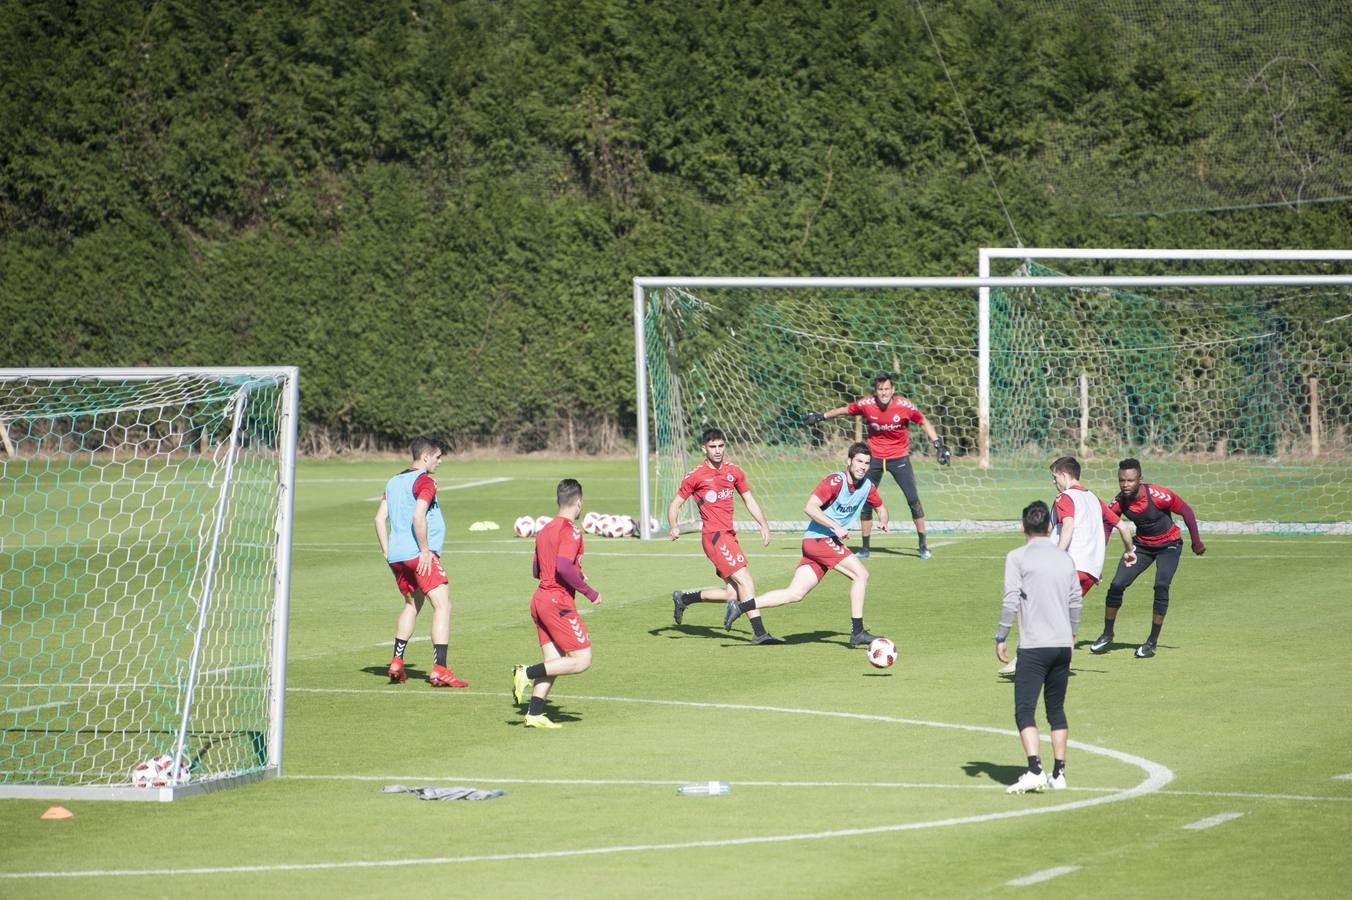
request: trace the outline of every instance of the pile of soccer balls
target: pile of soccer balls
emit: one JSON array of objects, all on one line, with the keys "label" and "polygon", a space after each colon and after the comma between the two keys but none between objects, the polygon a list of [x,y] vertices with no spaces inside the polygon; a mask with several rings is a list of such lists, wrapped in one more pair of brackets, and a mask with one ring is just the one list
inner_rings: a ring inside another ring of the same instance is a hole
[{"label": "pile of soccer balls", "polygon": [[[582,528],[586,533],[598,536],[617,538],[637,536],[639,532],[638,525],[633,517],[626,515],[614,515],[589,512],[583,517]],[[514,532],[519,538],[531,537],[545,527],[552,519],[548,515],[535,518],[528,516],[521,516],[514,522]],[[650,518],[650,530],[656,532],[659,527],[657,518]]]},{"label": "pile of soccer balls", "polygon": [[155,787],[164,787],[174,784],[184,784],[189,780],[191,764],[186,758],[180,758],[176,766],[173,757],[166,754],[161,754],[137,765],[132,771],[131,778],[133,786],[142,788]]}]

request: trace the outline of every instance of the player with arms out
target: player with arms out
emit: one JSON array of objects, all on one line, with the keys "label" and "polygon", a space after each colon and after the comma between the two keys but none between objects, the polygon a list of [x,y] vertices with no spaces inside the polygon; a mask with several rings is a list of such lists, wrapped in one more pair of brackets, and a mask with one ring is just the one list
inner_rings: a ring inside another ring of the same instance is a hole
[{"label": "player with arms out", "polygon": [[844,545],[849,533],[849,526],[865,505],[877,509],[881,530],[887,531],[888,515],[874,483],[866,477],[871,457],[867,445],[855,442],[847,452],[847,470],[829,475],[820,482],[808,497],[804,510],[810,521],[802,541],[802,556],[789,586],[740,603],[738,613],[798,602],[814,589],[827,571],[834,569],[850,579],[851,631],[849,641],[851,646],[866,646],[878,637],[864,629],[863,611],[869,574],[856,555]]},{"label": "player with arms out", "polygon": [[[763,546],[770,544],[769,527],[740,467],[725,460],[726,440],[724,433],[716,428],[707,428],[700,438],[705,460],[684,477],[667,511],[670,539],[679,539],[678,514],[686,499],[693,497],[699,509],[703,549],[719,577],[724,580],[724,587],[680,590],[673,591],[674,622],[680,625],[688,605],[700,602],[722,602],[727,604],[724,626],[730,630],[732,621],[740,614],[739,603],[755,597],[754,583],[733,526],[733,495],[739,493],[760,530]],[[749,614],[754,634],[752,643],[760,645],[784,643],[764,629],[759,612]]]},{"label": "player with arms out", "polygon": [[1109,505],[1110,511],[1130,520],[1136,525],[1134,548],[1141,565],[1136,566],[1122,559],[1106,593],[1104,632],[1089,645],[1092,652],[1099,654],[1107,652],[1113,640],[1115,621],[1122,604],[1125,590],[1153,563],[1156,567],[1152,626],[1148,639],[1136,648],[1135,658],[1152,658],[1156,652],[1158,639],[1169,604],[1171,583],[1182,556],[1182,533],[1171,517],[1175,513],[1181,515],[1189,531],[1192,552],[1201,557],[1207,548],[1201,538],[1194,512],[1175,492],[1161,486],[1143,483],[1140,462],[1133,457],[1119,462],[1119,493]]},{"label": "player with arms out", "polygon": [[516,704],[529,703],[524,723],[528,727],[555,729],[563,726],[544,715],[544,704],[557,676],[581,674],[590,667],[592,654],[589,635],[576,610],[575,595],[581,592],[593,605],[601,602],[601,595],[589,585],[582,571],[583,537],[576,521],[583,507],[583,495],[580,482],[566,477],[556,487],[558,514],[536,534],[532,574],[540,582],[531,599],[531,612],[545,661],[528,666],[513,666],[513,696]]},{"label": "player with arms out", "polygon": [[[907,500],[917,532],[920,558],[926,560],[932,558],[926,542],[924,514],[909,456],[909,425],[914,422],[921,426],[937,453],[937,460],[942,466],[949,463],[951,454],[934,427],[908,398],[896,394],[891,375],[885,371],[872,378],[873,395],[823,413],[811,412],[804,416],[804,424],[811,425],[829,419],[846,415],[862,417],[867,425],[867,442],[872,457],[867,476],[873,484],[880,486],[884,469],[892,475]],[[872,509],[866,506],[861,517],[861,547],[856,556],[868,558],[872,523]]]},{"label": "player with arms out", "polygon": [[404,654],[425,599],[433,606],[432,634],[435,662],[427,681],[434,687],[465,688],[469,683],[456,677],[447,660],[451,623],[451,606],[448,579],[440,559],[445,537],[445,522],[436,497],[437,488],[432,476],[441,463],[444,446],[432,437],[421,436],[413,440],[410,450],[414,464],[389,480],[375,515],[375,529],[378,541],[405,602],[397,621],[394,652],[387,674],[391,682],[406,682]]}]

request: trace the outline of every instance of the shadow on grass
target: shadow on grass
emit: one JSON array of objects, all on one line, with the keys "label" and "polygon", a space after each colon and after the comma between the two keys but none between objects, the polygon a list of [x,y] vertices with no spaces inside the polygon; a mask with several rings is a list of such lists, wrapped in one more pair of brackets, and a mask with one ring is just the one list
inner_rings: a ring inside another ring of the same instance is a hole
[{"label": "shadow on grass", "polygon": [[[370,666],[364,667],[359,671],[372,675],[377,676],[383,680],[388,681],[388,664],[384,664],[377,666]],[[409,680],[426,680],[427,672],[412,665],[405,664],[405,671],[406,675]]]},{"label": "shadow on grass", "polygon": [[998,784],[1005,785],[1013,784],[1026,769],[1026,766],[1016,765],[1000,765],[984,761],[973,761],[963,765],[964,772],[971,778],[986,778]]},{"label": "shadow on grass", "polygon": [[[546,702],[543,712],[551,721],[558,723],[573,723],[581,721],[581,716],[566,712]],[[527,708],[526,704],[522,704],[518,707],[521,711],[522,718],[507,720],[504,724],[513,727],[519,727],[524,728],[524,715]]]}]

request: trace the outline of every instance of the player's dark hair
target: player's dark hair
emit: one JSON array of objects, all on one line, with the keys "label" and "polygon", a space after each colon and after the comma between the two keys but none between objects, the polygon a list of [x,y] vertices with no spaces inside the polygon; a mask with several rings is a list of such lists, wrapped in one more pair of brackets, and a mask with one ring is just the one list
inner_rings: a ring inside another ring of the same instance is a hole
[{"label": "player's dark hair", "polygon": [[724,433],[721,429],[711,426],[706,428],[701,435],[700,444],[702,446],[713,440],[727,440]]},{"label": "player's dark hair", "polygon": [[410,447],[411,457],[415,462],[425,455],[435,450],[440,450],[444,455],[448,450],[447,446],[439,439],[426,435],[420,435],[413,440]]},{"label": "player's dark hair", "polygon": [[847,464],[857,455],[861,453],[871,456],[871,452],[867,444],[862,442],[855,442],[850,445],[848,449],[846,458]]},{"label": "player's dark hair", "polygon": [[883,371],[877,374],[871,381],[871,386],[876,389],[878,385],[884,382],[892,382],[893,380],[892,376],[889,372]]},{"label": "player's dark hair", "polygon": [[582,487],[576,479],[566,478],[560,481],[556,489],[557,504],[560,509],[571,504],[582,496]]},{"label": "player's dark hair", "polygon": [[1050,467],[1051,472],[1068,474],[1073,478],[1078,480],[1081,473],[1081,467],[1078,461],[1072,456],[1064,456],[1055,460]]},{"label": "player's dark hair", "polygon": [[1036,500],[1022,510],[1022,525],[1025,535],[1049,535],[1051,520],[1050,511],[1046,503],[1041,500]]},{"label": "player's dark hair", "polygon": [[1118,467],[1119,471],[1124,470],[1134,470],[1139,473],[1142,471],[1140,461],[1135,458],[1125,458],[1119,462]]}]

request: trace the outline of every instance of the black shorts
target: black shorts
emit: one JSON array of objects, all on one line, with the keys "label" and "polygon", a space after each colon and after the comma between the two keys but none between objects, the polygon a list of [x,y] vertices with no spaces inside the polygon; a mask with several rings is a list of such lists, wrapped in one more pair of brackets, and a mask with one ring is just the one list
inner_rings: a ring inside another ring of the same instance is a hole
[{"label": "black shorts", "polygon": [[1036,726],[1036,708],[1039,692],[1043,695],[1048,723],[1051,730],[1059,730],[1068,728],[1064,705],[1073,651],[1068,647],[1018,648],[1014,684],[1015,723],[1019,729]]},{"label": "black shorts", "polygon": [[[891,474],[903,493],[911,510],[913,518],[923,518],[923,509],[921,508],[913,469],[908,456],[885,460],[879,457],[872,457],[866,476],[876,486],[880,486],[884,467]],[[861,520],[871,520],[873,516],[873,508],[865,503],[860,515]]]},{"label": "black shorts", "polygon": [[1154,563],[1156,569],[1155,582],[1156,588],[1165,588],[1169,587],[1176,572],[1182,555],[1183,542],[1181,537],[1162,545],[1153,546],[1134,543],[1138,561],[1134,566],[1128,567],[1119,559],[1117,569],[1110,584],[1110,589],[1124,590],[1130,585]]}]

